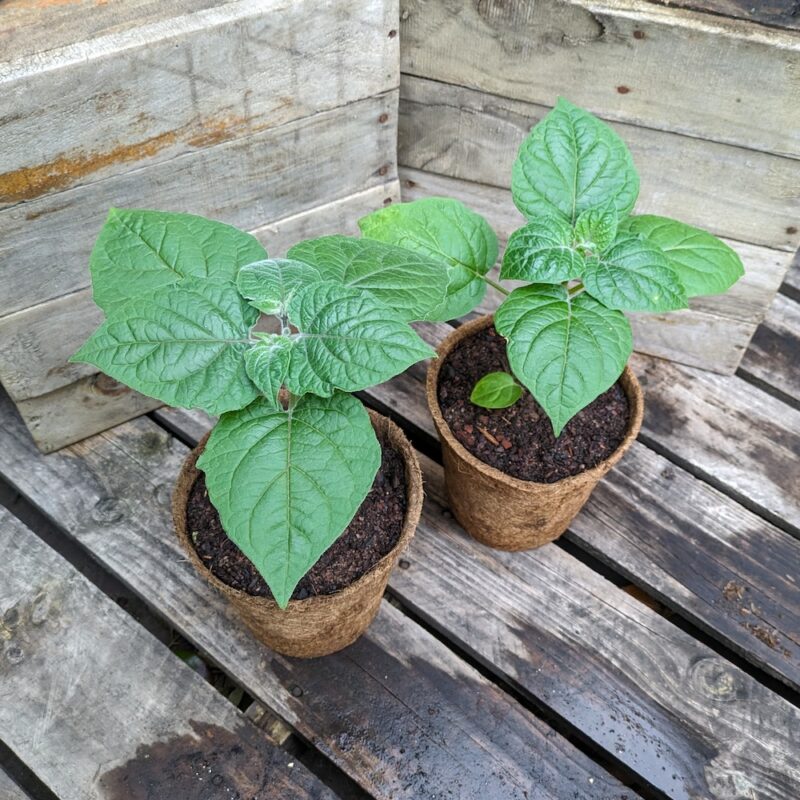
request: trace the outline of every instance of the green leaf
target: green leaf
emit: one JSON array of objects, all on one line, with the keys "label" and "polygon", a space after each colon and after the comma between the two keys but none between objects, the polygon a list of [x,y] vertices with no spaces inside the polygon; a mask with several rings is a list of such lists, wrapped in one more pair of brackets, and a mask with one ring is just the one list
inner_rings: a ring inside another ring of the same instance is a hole
[{"label": "green leaf", "polygon": [[295,293],[289,301],[288,318],[301,332],[287,337],[291,344],[290,359],[285,381],[288,389],[298,395],[309,392],[328,397],[336,388],[350,392],[361,390],[389,379],[418,361],[435,355],[435,351],[423,341],[395,310],[383,304],[369,293],[328,281],[311,285]]},{"label": "green leaf", "polygon": [[205,279],[189,278],[181,282],[135,298],[113,309],[106,320],[70,360],[91,363],[107,374],[136,390],[170,405],[202,409],[211,414],[218,414],[245,406],[257,396],[257,390],[245,372],[245,353],[251,345],[250,331],[260,313],[241,298],[232,282],[216,282]]},{"label": "green leaf", "polygon": [[280,409],[279,393],[288,372],[291,350],[291,341],[285,336],[273,334],[256,334],[259,338],[258,342],[246,352],[245,363],[246,370],[249,377],[273,408]]},{"label": "green leaf", "polygon": [[278,604],[285,608],[297,583],[346,528],[369,491],[380,464],[381,450],[363,405],[350,395],[339,393],[325,399],[309,395],[300,399],[292,409],[278,411],[262,399],[242,410],[223,415],[210,437],[197,465],[205,472],[207,491],[228,536],[245,553],[268,584]]},{"label": "green leaf", "polygon": [[660,250],[637,238],[630,237],[619,240],[608,250],[600,256],[587,258],[582,278],[586,291],[609,308],[632,311],[663,312],[687,307],[687,296],[676,272],[670,267],[666,257]]},{"label": "green leaf", "polygon": [[315,267],[299,261],[288,259],[267,259],[247,264],[238,271],[237,286],[240,293],[254,306],[266,314],[283,316],[286,306],[293,292],[307,284],[322,280],[321,274]]},{"label": "green leaf", "polygon": [[498,244],[496,235],[486,220],[457,200],[440,197],[432,197],[389,206],[360,219],[359,226],[365,237],[405,248],[440,261],[451,270],[451,278],[447,298],[436,319],[452,319],[470,312],[482,298],[485,291],[485,283],[480,277],[490,270],[498,258]]},{"label": "green leaf", "polygon": [[667,218],[653,215],[642,215],[628,218],[624,224],[624,230],[643,239],[647,243],[660,249],[666,257],[669,265],[677,274],[689,297],[722,293],[732,286],[745,272],[740,258],[734,250],[711,234],[681,222]]},{"label": "green leaf", "polygon": [[450,277],[439,261],[403,248],[377,241],[335,235],[306,241],[292,247],[287,254],[289,258],[298,260],[316,267],[325,281],[335,281],[354,288],[368,291],[393,309],[407,321],[428,319],[431,313],[441,305],[446,295]]},{"label": "green leaf", "polygon": [[629,152],[621,138],[607,125],[589,113],[560,98],[552,111],[534,127],[522,144],[512,172],[512,196],[517,207],[529,220],[542,215],[558,215],[573,225],[582,211],[611,202],[620,216],[631,212],[639,192],[639,179]]},{"label": "green leaf", "polygon": [[542,283],[560,283],[580,276],[583,266],[583,258],[579,252],[572,247],[573,234],[571,226],[559,218],[547,217],[531,222],[513,233],[509,239],[504,256],[500,275],[501,279],[511,279]]},{"label": "green leaf", "polygon": [[518,401],[522,395],[522,388],[511,375],[505,372],[498,371],[486,374],[476,383],[470,396],[470,401],[474,404],[489,409],[496,409],[509,407]]},{"label": "green leaf", "polygon": [[575,238],[579,246],[594,253],[600,253],[609,248],[616,238],[618,226],[618,217],[615,207],[611,204],[601,207],[588,209],[582,212],[575,223]]},{"label": "green leaf", "polygon": [[266,257],[266,251],[254,237],[226,224],[187,214],[112,208],[96,242],[90,258],[94,302],[107,313],[130,298],[167,286],[187,277],[197,277],[234,281],[239,267]]},{"label": "green leaf", "polygon": [[559,285],[534,284],[513,291],[495,313],[495,328],[508,340],[507,349],[510,364],[516,377],[528,388],[550,418],[556,437],[574,415],[614,384],[622,372],[632,350],[632,335],[628,321],[621,312],[608,309],[584,292],[571,299],[566,288]]}]

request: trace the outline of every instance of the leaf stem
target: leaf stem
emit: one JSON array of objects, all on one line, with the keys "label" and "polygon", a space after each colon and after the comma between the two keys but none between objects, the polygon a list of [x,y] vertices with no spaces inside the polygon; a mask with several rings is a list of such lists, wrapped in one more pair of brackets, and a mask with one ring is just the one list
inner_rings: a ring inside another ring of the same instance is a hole
[{"label": "leaf stem", "polygon": [[567,289],[570,299],[571,299],[579,295],[585,291],[585,287],[581,282]]},{"label": "leaf stem", "polygon": [[489,278],[485,274],[480,276],[487,284],[495,289],[505,296],[509,296],[510,292],[506,290],[503,286]]}]

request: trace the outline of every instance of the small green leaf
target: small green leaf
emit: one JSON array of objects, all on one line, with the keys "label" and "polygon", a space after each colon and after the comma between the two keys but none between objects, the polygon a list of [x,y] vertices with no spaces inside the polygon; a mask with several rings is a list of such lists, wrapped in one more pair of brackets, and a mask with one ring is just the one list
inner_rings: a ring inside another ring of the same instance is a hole
[{"label": "small green leaf", "polygon": [[470,312],[485,294],[485,282],[480,279],[496,262],[498,255],[498,244],[496,235],[486,220],[457,200],[439,197],[432,197],[386,207],[359,220],[359,226],[364,236],[408,249],[440,261],[450,269],[451,277],[447,299],[435,319],[452,319]]},{"label": "small green leaf", "polygon": [[611,202],[620,216],[629,213],[635,203],[639,189],[639,179],[625,143],[610,127],[589,113],[560,98],[552,111],[534,127],[522,144],[512,172],[512,196],[517,207],[529,220],[543,215],[560,216],[573,225],[582,211]]},{"label": "small green leaf", "polygon": [[264,578],[281,608],[286,606],[297,583],[344,531],[369,491],[380,464],[381,450],[365,408],[354,397],[338,392],[326,400],[308,394],[287,410],[277,410],[265,400],[258,400],[243,410],[225,414],[214,428],[197,466],[205,473],[208,493],[228,536],[243,551]]},{"label": "small green leaf", "polygon": [[314,267],[299,261],[288,259],[266,259],[246,265],[239,270],[237,278],[237,286],[240,293],[254,306],[266,314],[275,315],[284,315],[288,301],[294,291],[310,283],[322,280],[320,272]]},{"label": "small green leaf", "polygon": [[298,395],[310,392],[327,397],[337,388],[349,392],[358,391],[382,382],[398,374],[416,362],[436,354],[395,311],[379,301],[369,293],[328,281],[306,287],[293,295],[288,306],[288,318],[301,332],[287,337],[291,343],[290,359],[285,381],[288,389]]},{"label": "small green leaf", "polygon": [[232,282],[216,282],[205,279],[189,278],[178,283],[132,299],[111,311],[106,320],[70,360],[89,362],[107,374],[136,390],[170,405],[201,409],[213,415],[244,407],[259,394],[245,372],[245,353],[251,345],[250,332],[260,313],[241,298]]},{"label": "small green leaf", "polygon": [[266,257],[266,251],[254,237],[231,226],[194,215],[144,210],[118,209],[112,207],[91,254],[90,265],[95,303],[106,312],[131,298],[174,283],[188,277],[234,281],[239,267]]},{"label": "small green leaf", "polygon": [[366,290],[393,309],[407,321],[428,319],[432,311],[440,307],[446,296],[450,278],[448,271],[442,269],[441,263],[427,256],[383,242],[335,235],[306,241],[292,247],[287,254],[289,258],[301,261],[316,267],[325,281],[335,281],[360,290]]},{"label": "small green leaf", "polygon": [[740,258],[734,250],[711,234],[681,222],[667,218],[653,215],[642,215],[628,218],[624,224],[624,230],[643,239],[647,243],[660,249],[666,257],[669,265],[677,274],[689,297],[722,293],[732,286],[745,272]]},{"label": "small green leaf", "polygon": [[602,207],[588,209],[582,212],[575,223],[575,238],[579,246],[594,253],[601,253],[612,245],[617,235],[618,223],[618,217],[615,207],[610,204]]},{"label": "small green leaf", "polygon": [[546,217],[531,222],[513,233],[509,239],[504,256],[500,275],[501,279],[510,279],[541,283],[560,283],[580,276],[583,266],[583,258],[579,252],[572,247],[572,229],[570,225],[559,218]]},{"label": "small green leaf", "polygon": [[518,401],[522,395],[522,388],[511,375],[505,372],[498,371],[486,374],[476,383],[470,397],[470,401],[474,404],[487,409],[496,409],[509,407]]},{"label": "small green leaf", "polygon": [[286,336],[271,334],[259,334],[259,341],[246,352],[245,363],[247,374],[273,408],[280,409],[279,393],[288,372],[291,350],[291,342]]},{"label": "small green leaf", "polygon": [[601,256],[588,258],[582,275],[582,280],[587,292],[609,308],[622,310],[660,312],[687,308],[686,292],[675,271],[670,267],[666,257],[659,249],[637,238],[630,237],[619,240]]},{"label": "small green leaf", "polygon": [[608,309],[585,293],[570,297],[566,288],[560,285],[533,284],[516,290],[504,302],[495,313],[495,328],[508,340],[507,351],[511,368],[518,379],[528,388],[550,418],[556,437],[574,415],[614,384],[622,372],[632,350],[632,337],[629,323],[621,312]]}]

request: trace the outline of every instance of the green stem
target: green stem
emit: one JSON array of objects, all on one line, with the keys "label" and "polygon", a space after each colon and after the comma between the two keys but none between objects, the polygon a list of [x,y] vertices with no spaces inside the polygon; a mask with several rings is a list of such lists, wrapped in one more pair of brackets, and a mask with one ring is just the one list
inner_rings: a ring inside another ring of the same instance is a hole
[{"label": "green stem", "polygon": [[503,286],[492,280],[485,275],[480,276],[487,284],[495,289],[505,296],[509,296],[510,292],[506,290]]},{"label": "green stem", "polygon": [[574,298],[585,291],[585,288],[582,283],[579,283],[568,289],[568,294],[570,298]]}]

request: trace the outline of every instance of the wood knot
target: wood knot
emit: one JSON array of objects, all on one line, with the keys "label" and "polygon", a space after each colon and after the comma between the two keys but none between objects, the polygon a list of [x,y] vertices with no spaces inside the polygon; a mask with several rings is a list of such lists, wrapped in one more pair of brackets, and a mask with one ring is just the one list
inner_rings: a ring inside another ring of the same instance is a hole
[{"label": "wood knot", "polygon": [[704,697],[719,702],[731,702],[737,699],[741,688],[740,683],[729,664],[724,660],[716,656],[709,656],[701,658],[690,667],[689,674],[690,683],[694,689]]},{"label": "wood knot", "polygon": [[93,379],[91,384],[94,391],[104,396],[117,397],[130,391],[126,386],[112,378],[102,373],[98,373]]},{"label": "wood knot", "polygon": [[16,644],[12,644],[5,648],[5,656],[7,661],[13,665],[19,664],[24,660],[25,656],[24,652],[20,646]]},{"label": "wood knot", "polygon": [[122,519],[124,515],[124,510],[123,505],[117,498],[111,497],[104,497],[97,501],[90,514],[92,519],[96,522],[103,524],[108,524],[116,522]]}]

